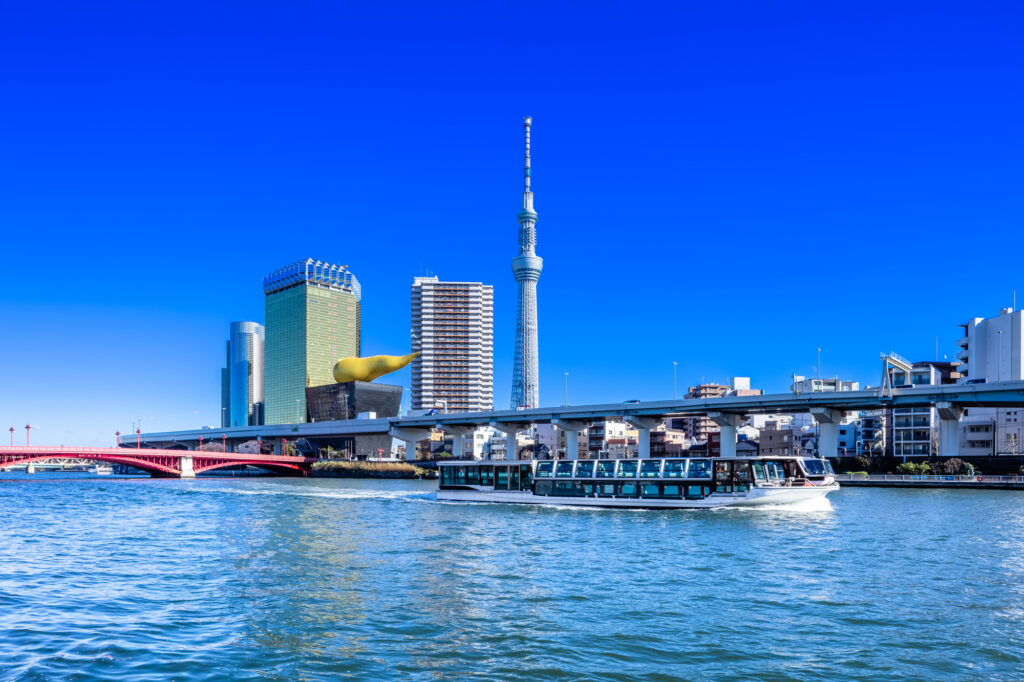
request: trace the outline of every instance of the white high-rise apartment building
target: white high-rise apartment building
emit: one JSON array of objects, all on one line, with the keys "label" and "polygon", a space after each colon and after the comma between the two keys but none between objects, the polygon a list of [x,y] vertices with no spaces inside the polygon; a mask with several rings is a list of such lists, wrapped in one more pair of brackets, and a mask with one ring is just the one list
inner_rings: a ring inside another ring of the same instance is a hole
[{"label": "white high-rise apartment building", "polygon": [[[998,381],[1024,381],[1024,311],[1016,311],[1005,307],[997,318],[974,318],[961,325],[966,333],[957,341],[961,349],[956,357],[963,363],[958,369],[962,375],[957,383],[990,383]],[[967,408],[961,422],[960,454],[966,456],[980,456],[998,454],[1024,454],[1024,410],[1017,408]]]},{"label": "white high-rise apartment building", "polygon": [[412,362],[412,410],[436,409],[448,412],[485,411],[493,409],[493,287],[477,282],[442,282],[436,277],[416,277],[412,286],[411,295],[412,306],[411,337],[412,350],[421,354]]}]

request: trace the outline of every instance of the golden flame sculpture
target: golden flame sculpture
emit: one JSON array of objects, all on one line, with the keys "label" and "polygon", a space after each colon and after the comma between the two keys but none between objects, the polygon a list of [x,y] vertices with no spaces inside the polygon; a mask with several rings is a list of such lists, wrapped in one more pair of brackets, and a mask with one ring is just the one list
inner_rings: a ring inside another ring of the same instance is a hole
[{"label": "golden flame sculpture", "polygon": [[339,383],[358,381],[369,382],[386,374],[394,372],[406,366],[419,355],[419,351],[405,356],[396,356],[380,355],[363,358],[352,357],[339,360],[333,367],[333,378]]}]

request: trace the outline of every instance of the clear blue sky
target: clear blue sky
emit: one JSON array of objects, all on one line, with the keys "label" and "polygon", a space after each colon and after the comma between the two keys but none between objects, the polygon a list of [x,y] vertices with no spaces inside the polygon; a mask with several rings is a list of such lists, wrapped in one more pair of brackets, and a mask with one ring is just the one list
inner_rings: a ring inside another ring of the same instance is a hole
[{"label": "clear blue sky", "polygon": [[363,354],[408,352],[411,278],[428,270],[444,279],[479,280],[495,285],[495,400],[503,408],[509,401],[515,300],[512,272],[521,186],[522,115],[533,115],[538,252],[546,261],[539,287],[541,403],[561,404],[565,370],[571,403],[670,397],[673,361],[679,361],[679,387],[740,374],[770,392],[787,390],[792,373],[813,374],[819,345],[825,373],[877,383],[879,351],[891,349],[917,360],[955,352],[956,325],[969,317],[994,315],[1024,288],[1020,265],[1024,211],[1021,10],[1019,3],[764,2],[682,3],[356,4],[293,2],[7,4],[0,19],[0,254],[0,426],[38,424],[33,443],[105,444],[141,416],[145,431],[185,428],[219,421],[219,371],[229,322],[263,319],[262,275],[305,256],[348,264],[363,284]]}]

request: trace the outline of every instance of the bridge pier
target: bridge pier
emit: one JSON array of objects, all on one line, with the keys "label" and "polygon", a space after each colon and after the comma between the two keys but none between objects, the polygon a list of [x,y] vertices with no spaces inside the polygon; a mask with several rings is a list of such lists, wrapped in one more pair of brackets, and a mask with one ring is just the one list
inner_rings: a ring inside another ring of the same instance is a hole
[{"label": "bridge pier", "polygon": [[959,421],[963,414],[963,408],[950,402],[937,402],[935,406],[940,420],[939,449],[938,456],[946,458],[959,457]]},{"label": "bridge pier", "polygon": [[638,430],[638,447],[637,458],[644,459],[650,458],[650,431],[661,423],[661,419],[649,417],[627,416],[624,419],[626,423],[631,425]]},{"label": "bridge pier", "polygon": [[185,479],[187,478],[192,479],[197,478],[194,469],[194,461],[192,455],[183,455],[180,459],[180,469],[181,471],[180,478]]},{"label": "bridge pier", "polygon": [[737,430],[742,423],[745,419],[745,415],[741,414],[721,412],[708,412],[707,417],[716,423],[720,428],[720,457],[736,457]]},{"label": "bridge pier", "polygon": [[833,458],[838,456],[838,433],[839,425],[845,417],[845,411],[824,407],[811,407],[810,412],[817,423],[818,431],[818,457]]},{"label": "bridge pier", "polygon": [[579,455],[578,440],[578,433],[589,428],[590,422],[571,420],[555,419],[551,421],[556,427],[566,432],[566,446],[565,459],[577,459]]},{"label": "bridge pier", "polygon": [[389,434],[394,438],[404,441],[406,452],[406,461],[417,461],[416,448],[417,443],[430,437],[431,431],[428,429],[421,429],[401,427],[392,427]]},{"label": "bridge pier", "polygon": [[448,434],[452,434],[452,456],[457,459],[463,458],[465,454],[465,436],[474,433],[477,427],[473,426],[466,426],[440,425],[437,427],[442,429]]},{"label": "bridge pier", "polygon": [[518,450],[517,437],[519,432],[529,429],[532,423],[526,422],[497,422],[491,421],[490,426],[500,432],[505,433],[506,437],[506,460],[513,461],[518,459]]}]

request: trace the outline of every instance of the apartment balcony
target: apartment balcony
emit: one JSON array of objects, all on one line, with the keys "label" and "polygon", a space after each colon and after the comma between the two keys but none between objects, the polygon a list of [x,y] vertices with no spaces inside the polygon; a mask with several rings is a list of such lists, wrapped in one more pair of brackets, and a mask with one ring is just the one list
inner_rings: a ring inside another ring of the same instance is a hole
[{"label": "apartment balcony", "polygon": [[958,338],[956,343],[960,348],[967,349],[969,341],[969,337],[965,336]]},{"label": "apartment balcony", "polygon": [[969,352],[965,347],[957,353],[956,358],[962,362],[968,362]]}]

